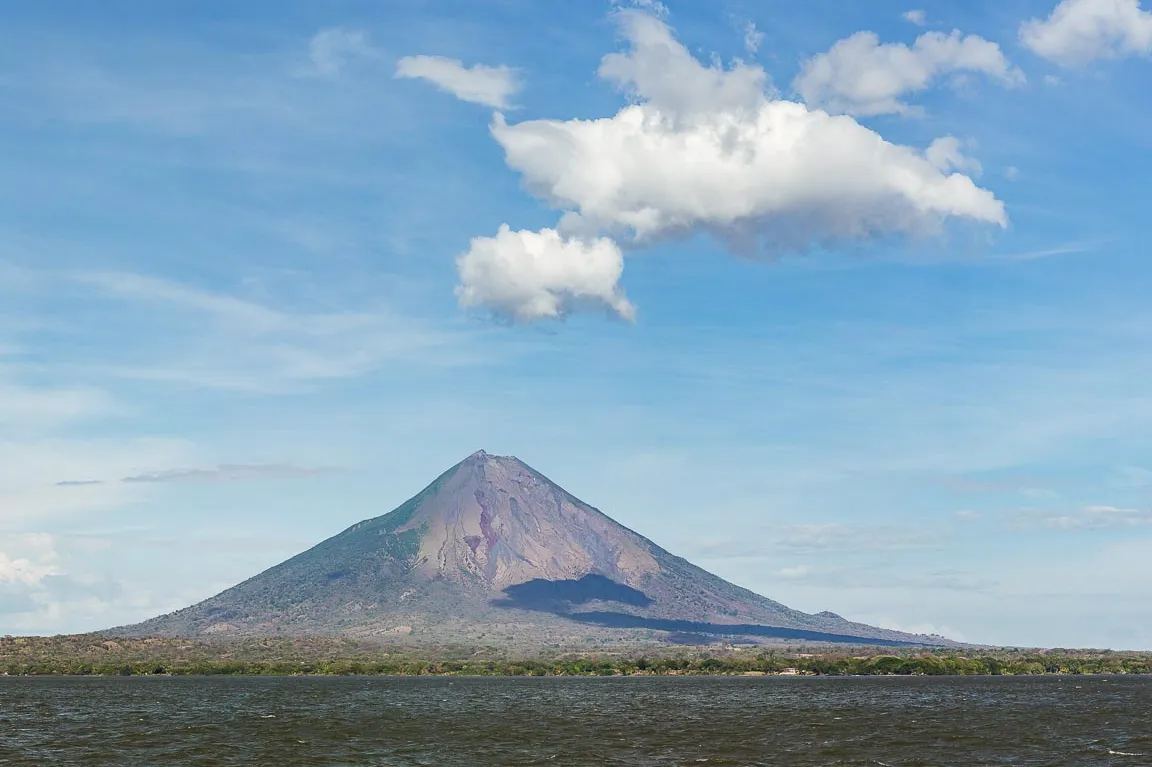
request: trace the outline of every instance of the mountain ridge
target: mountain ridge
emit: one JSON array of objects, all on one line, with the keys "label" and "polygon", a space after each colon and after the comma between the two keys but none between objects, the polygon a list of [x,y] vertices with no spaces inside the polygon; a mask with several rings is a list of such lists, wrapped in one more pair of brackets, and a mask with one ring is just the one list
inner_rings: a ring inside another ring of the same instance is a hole
[{"label": "mountain ridge", "polygon": [[399,636],[415,642],[475,641],[498,636],[529,643],[608,641],[644,636],[658,642],[680,634],[706,639],[742,637],[748,641],[797,640],[918,645],[954,644],[946,640],[853,623],[833,613],[806,614],[725,580],[668,551],[576,497],[519,459],[478,451],[456,464],[392,512],[357,523],[315,546],[207,600],[169,614],[105,632],[125,636],[239,636],[324,634]]}]

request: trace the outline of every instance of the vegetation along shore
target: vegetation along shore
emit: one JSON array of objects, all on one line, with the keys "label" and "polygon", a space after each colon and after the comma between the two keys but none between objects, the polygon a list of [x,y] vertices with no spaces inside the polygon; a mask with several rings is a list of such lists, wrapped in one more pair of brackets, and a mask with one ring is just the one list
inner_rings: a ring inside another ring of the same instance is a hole
[{"label": "vegetation along shore", "polygon": [[265,638],[218,641],[175,639],[118,639],[94,634],[53,637],[0,637],[0,675],[122,675],[405,675],[544,676],[727,675],[1036,675],[1073,674],[1152,674],[1152,653],[1057,649],[905,649],[827,646],[677,647],[641,646],[607,650],[553,648],[533,654],[508,654],[495,648],[454,646],[436,648],[404,646],[364,640],[322,637]]}]

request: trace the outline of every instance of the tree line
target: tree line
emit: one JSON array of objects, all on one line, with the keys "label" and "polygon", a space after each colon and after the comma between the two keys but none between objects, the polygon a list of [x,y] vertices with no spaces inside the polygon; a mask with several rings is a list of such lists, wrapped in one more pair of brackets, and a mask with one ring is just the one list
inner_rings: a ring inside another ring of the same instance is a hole
[{"label": "tree line", "polygon": [[1139,653],[1081,650],[887,650],[879,648],[776,649],[752,648],[649,649],[618,652],[562,652],[523,658],[501,653],[498,649],[451,646],[433,649],[383,645],[336,638],[284,638],[205,642],[166,639],[114,640],[90,636],[49,638],[7,637],[0,639],[0,675],[89,675],[114,676],[173,675],[321,675],[602,676],[685,675],[812,675],[835,676],[918,675],[939,676],[1081,674],[1152,674],[1152,653]]}]

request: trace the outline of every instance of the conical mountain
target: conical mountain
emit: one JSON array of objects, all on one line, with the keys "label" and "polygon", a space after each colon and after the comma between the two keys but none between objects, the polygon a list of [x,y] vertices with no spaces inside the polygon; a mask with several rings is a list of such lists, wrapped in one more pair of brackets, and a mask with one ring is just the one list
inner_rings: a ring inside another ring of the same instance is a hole
[{"label": "conical mountain", "polygon": [[404,635],[411,641],[437,643],[510,640],[522,644],[605,639],[659,639],[680,634],[771,639],[938,644],[939,638],[906,634],[850,622],[831,613],[804,614],[730,583],[670,553],[573,496],[519,460],[477,452],[444,473],[420,493],[388,514],[360,523],[298,555],[202,603],[136,625],[109,630],[115,634],[175,636],[289,634]]}]

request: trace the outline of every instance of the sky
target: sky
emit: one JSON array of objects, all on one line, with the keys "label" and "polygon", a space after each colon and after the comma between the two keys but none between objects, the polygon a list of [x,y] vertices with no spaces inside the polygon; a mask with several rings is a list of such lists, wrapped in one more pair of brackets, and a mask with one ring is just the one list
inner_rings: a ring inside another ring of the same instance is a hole
[{"label": "sky", "polygon": [[989,0],[913,3],[752,0],[569,3],[556,0],[255,0],[249,3],[46,0],[9,7],[0,37],[0,635],[82,632],[133,622],[204,599],[360,521],[390,511],[475,449],[518,457],[617,520],[719,575],[798,609],[974,642],[1010,645],[1152,649],[1152,362],[1147,178],[1152,177],[1152,8],[1133,0]]}]

